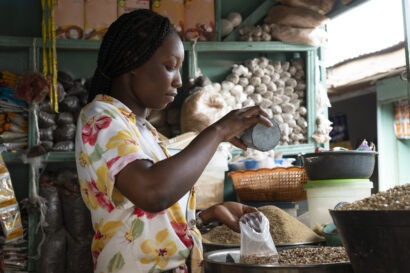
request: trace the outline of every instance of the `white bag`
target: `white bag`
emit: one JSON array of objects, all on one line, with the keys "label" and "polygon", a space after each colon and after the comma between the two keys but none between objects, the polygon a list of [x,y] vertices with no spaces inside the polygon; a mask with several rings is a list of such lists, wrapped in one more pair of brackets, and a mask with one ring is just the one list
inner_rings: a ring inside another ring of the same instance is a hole
[{"label": "white bag", "polygon": [[269,221],[265,215],[262,212],[246,213],[240,219],[240,231],[241,235],[240,256],[240,262],[246,264],[278,264],[279,256],[269,230]]}]

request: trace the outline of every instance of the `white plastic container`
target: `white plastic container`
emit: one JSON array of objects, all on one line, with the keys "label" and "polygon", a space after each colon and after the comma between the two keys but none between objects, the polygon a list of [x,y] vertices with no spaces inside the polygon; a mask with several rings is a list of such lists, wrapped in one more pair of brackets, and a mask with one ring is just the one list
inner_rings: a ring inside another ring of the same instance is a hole
[{"label": "white plastic container", "polygon": [[334,209],[337,204],[341,202],[353,202],[370,196],[373,183],[366,179],[338,179],[336,180],[320,180],[308,181],[304,187],[306,191],[310,226],[313,228],[317,225],[325,225],[333,222],[328,209]]}]

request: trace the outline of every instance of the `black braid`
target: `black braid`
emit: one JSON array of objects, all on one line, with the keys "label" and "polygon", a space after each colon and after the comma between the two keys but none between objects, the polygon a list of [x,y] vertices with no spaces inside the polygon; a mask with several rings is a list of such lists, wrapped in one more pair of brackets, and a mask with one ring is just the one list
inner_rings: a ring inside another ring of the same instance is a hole
[{"label": "black braid", "polygon": [[121,15],[116,21],[111,24],[103,38],[98,55],[97,67],[95,71],[92,79],[88,101],[92,101],[97,94],[110,94],[111,85],[112,79],[132,70],[145,63],[161,45],[167,35],[173,30],[170,22],[168,18],[160,15],[148,9],[142,9]]}]

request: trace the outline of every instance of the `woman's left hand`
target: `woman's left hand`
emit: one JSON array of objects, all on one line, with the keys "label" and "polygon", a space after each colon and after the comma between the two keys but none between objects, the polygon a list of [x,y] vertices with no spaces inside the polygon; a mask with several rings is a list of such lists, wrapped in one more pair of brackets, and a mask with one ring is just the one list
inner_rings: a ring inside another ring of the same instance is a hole
[{"label": "woman's left hand", "polygon": [[200,214],[201,219],[205,222],[218,221],[223,224],[224,224],[236,232],[240,232],[239,220],[243,214],[259,211],[254,207],[245,205],[238,202],[227,201],[222,203],[215,205],[207,209]]}]

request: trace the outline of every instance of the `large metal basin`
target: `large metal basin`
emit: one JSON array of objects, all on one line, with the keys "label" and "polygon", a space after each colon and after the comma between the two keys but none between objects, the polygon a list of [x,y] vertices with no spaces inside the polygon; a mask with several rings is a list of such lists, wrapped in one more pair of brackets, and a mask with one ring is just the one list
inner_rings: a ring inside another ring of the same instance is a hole
[{"label": "large metal basin", "polygon": [[[317,264],[315,265],[295,265],[291,266],[287,265],[251,265],[238,263],[240,255],[240,249],[232,249],[228,249],[212,251],[204,254],[204,272],[207,273],[353,273],[353,271],[350,263]],[[227,256],[229,254],[234,259],[235,263],[227,262]]]}]

